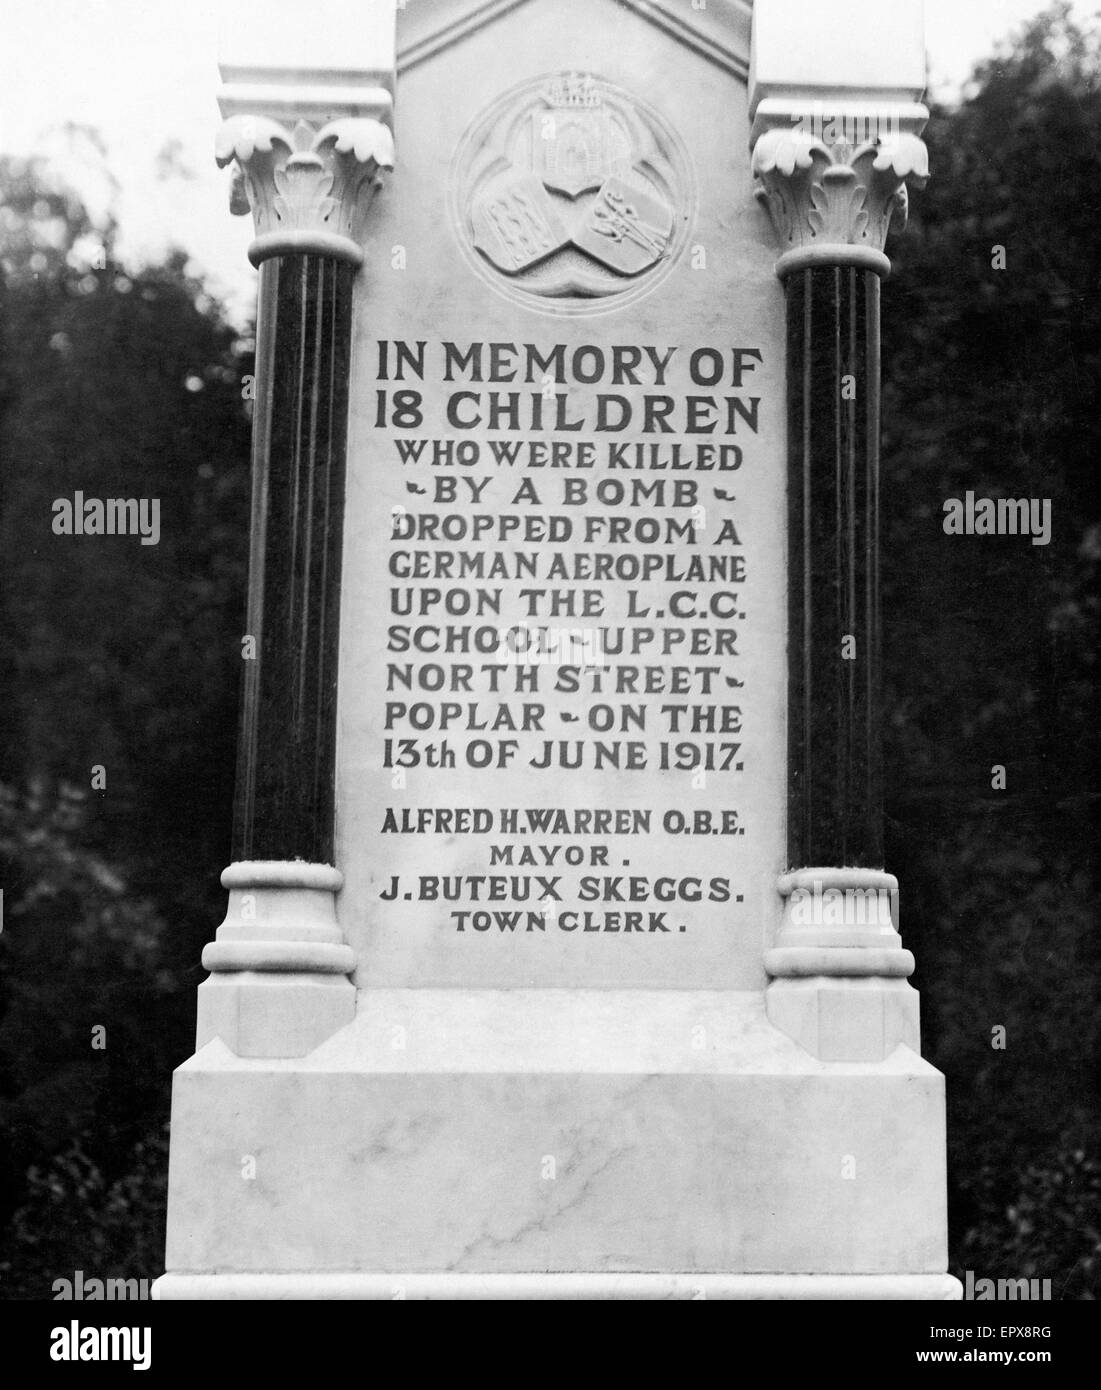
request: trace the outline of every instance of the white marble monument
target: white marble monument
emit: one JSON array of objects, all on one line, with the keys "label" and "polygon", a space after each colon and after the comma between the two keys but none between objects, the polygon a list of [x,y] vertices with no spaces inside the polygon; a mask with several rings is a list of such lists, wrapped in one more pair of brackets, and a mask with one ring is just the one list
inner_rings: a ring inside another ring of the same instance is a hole
[{"label": "white marble monument", "polygon": [[239,171],[238,210],[252,209],[260,281],[251,574],[236,835],[226,918],[204,953],[196,1054],[175,1073],[165,1298],[520,1298],[939,1299],[959,1296],[946,1267],[943,1077],[921,1058],[912,957],[898,936],[897,884],[881,863],[877,518],[891,491],[879,478],[879,314],[888,227],[926,176],[920,0],[409,0],[235,1],[225,37],[218,159]]}]

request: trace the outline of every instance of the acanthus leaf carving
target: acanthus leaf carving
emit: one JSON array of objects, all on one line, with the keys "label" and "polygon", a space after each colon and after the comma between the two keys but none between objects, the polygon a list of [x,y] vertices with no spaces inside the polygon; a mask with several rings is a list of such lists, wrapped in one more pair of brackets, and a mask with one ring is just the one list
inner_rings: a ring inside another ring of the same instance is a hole
[{"label": "acanthus leaf carving", "polygon": [[831,257],[852,262],[863,252],[870,267],[883,271],[890,267],[882,251],[893,219],[905,226],[908,182],[922,188],[929,177],[928,150],[918,136],[904,131],[889,131],[858,143],[843,136],[830,140],[796,125],[765,130],[754,147],[752,169],[758,181],[757,198],[768,210],[782,251],[781,271],[803,264],[828,263]]},{"label": "acanthus leaf carving", "polygon": [[318,129],[302,120],[291,131],[264,116],[236,115],[224,122],[216,142],[216,160],[221,167],[236,159],[242,173],[248,205],[253,213],[256,235],[249,257],[256,263],[271,255],[310,250],[360,263],[367,211],[383,170],[394,167],[393,136],[387,127],[373,119],[349,117],[331,121]]},{"label": "acanthus leaf carving", "polygon": [[788,130],[781,128],[765,132],[755,146],[753,157],[753,172],[759,176],[775,172],[790,179],[797,170],[807,170],[812,167],[815,153],[821,154],[828,165],[830,161],[830,151],[823,141],[798,128]]},{"label": "acanthus leaf carving", "polygon": [[812,234],[819,242],[828,244],[861,242],[866,237],[869,217],[866,207],[867,191],[852,168],[845,166],[832,166],[825,171],[820,182],[810,184],[811,207],[806,217]]}]

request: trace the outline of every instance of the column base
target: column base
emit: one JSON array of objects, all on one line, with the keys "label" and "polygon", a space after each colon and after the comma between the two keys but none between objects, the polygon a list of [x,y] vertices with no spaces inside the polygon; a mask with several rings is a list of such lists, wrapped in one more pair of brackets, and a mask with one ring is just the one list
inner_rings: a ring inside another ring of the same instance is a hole
[{"label": "column base", "polygon": [[212,1038],[220,1038],[232,1052],[241,1057],[303,1058],[331,1036],[355,1020],[356,988],[346,977],[299,972],[269,973],[243,971],[230,974],[212,974],[197,990],[197,1031],[200,1047]]},{"label": "column base", "polygon": [[546,1273],[477,1274],[387,1274],[350,1271],[346,1273],[310,1273],[166,1274],[155,1282],[151,1295],[158,1301],[227,1300],[262,1300],[591,1301],[700,1300],[747,1301],[952,1301],[962,1299],[962,1284],[950,1275],[646,1274]]},{"label": "column base", "polygon": [[881,1062],[901,1044],[920,1054],[919,995],[905,979],[879,978],[839,978],[826,975],[801,979],[774,979],[765,994],[768,1020],[813,1056],[824,1062]]},{"label": "column base", "polygon": [[820,1061],[881,1063],[901,1045],[920,1055],[919,999],[907,981],[915,966],[913,954],[903,948],[897,928],[898,879],[882,871],[863,868],[822,866],[791,871],[781,876],[777,886],[784,901],[784,916],[775,946],[764,954],[764,965],[772,980],[765,994],[768,1021]]},{"label": "column base", "polygon": [[333,866],[294,861],[245,861],[232,864],[222,873],[222,884],[230,891],[227,913],[214,941],[205,946],[202,963],[212,974],[198,989],[197,1049],[218,1037],[240,1057],[301,1058],[354,1020],[357,994],[348,976],[356,964],[354,953],[344,941],[335,913],[335,895],[342,887],[342,876]]}]

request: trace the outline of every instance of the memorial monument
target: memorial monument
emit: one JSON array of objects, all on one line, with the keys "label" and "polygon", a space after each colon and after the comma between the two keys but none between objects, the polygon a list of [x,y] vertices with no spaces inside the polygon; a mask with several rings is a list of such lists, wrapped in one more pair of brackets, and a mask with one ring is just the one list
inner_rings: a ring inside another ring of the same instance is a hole
[{"label": "memorial monument", "polygon": [[167,1258],[158,1298],[956,1298],[946,1271],[943,1078],[920,1057],[918,1003],[882,849],[878,597],[880,486],[879,323],[888,231],[927,176],[920,0],[408,0],[235,3],[223,49],[219,161],[238,170],[237,210],[252,209],[259,272],[252,534],[235,833],[226,918],[204,953],[196,1054],[175,1074]]}]

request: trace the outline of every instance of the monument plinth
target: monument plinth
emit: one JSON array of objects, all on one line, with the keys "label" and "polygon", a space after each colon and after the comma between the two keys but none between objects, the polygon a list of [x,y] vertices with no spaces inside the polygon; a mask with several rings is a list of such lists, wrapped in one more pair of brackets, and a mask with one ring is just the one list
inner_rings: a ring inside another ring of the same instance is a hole
[{"label": "monument plinth", "polygon": [[205,954],[197,1053],[175,1075],[166,1298],[953,1298],[946,1267],[943,1079],[920,1058],[913,962],[897,931],[897,884],[882,865],[878,665],[879,313],[888,226],[925,175],[919,6],[846,2],[853,26],[783,0],[711,6],[542,0],[511,6],[328,0],[299,61],[296,7],[264,5],[262,43],[245,20],[227,50],[219,158],[241,169],[261,268],[248,630],[257,646],[245,683],[229,914]]}]

